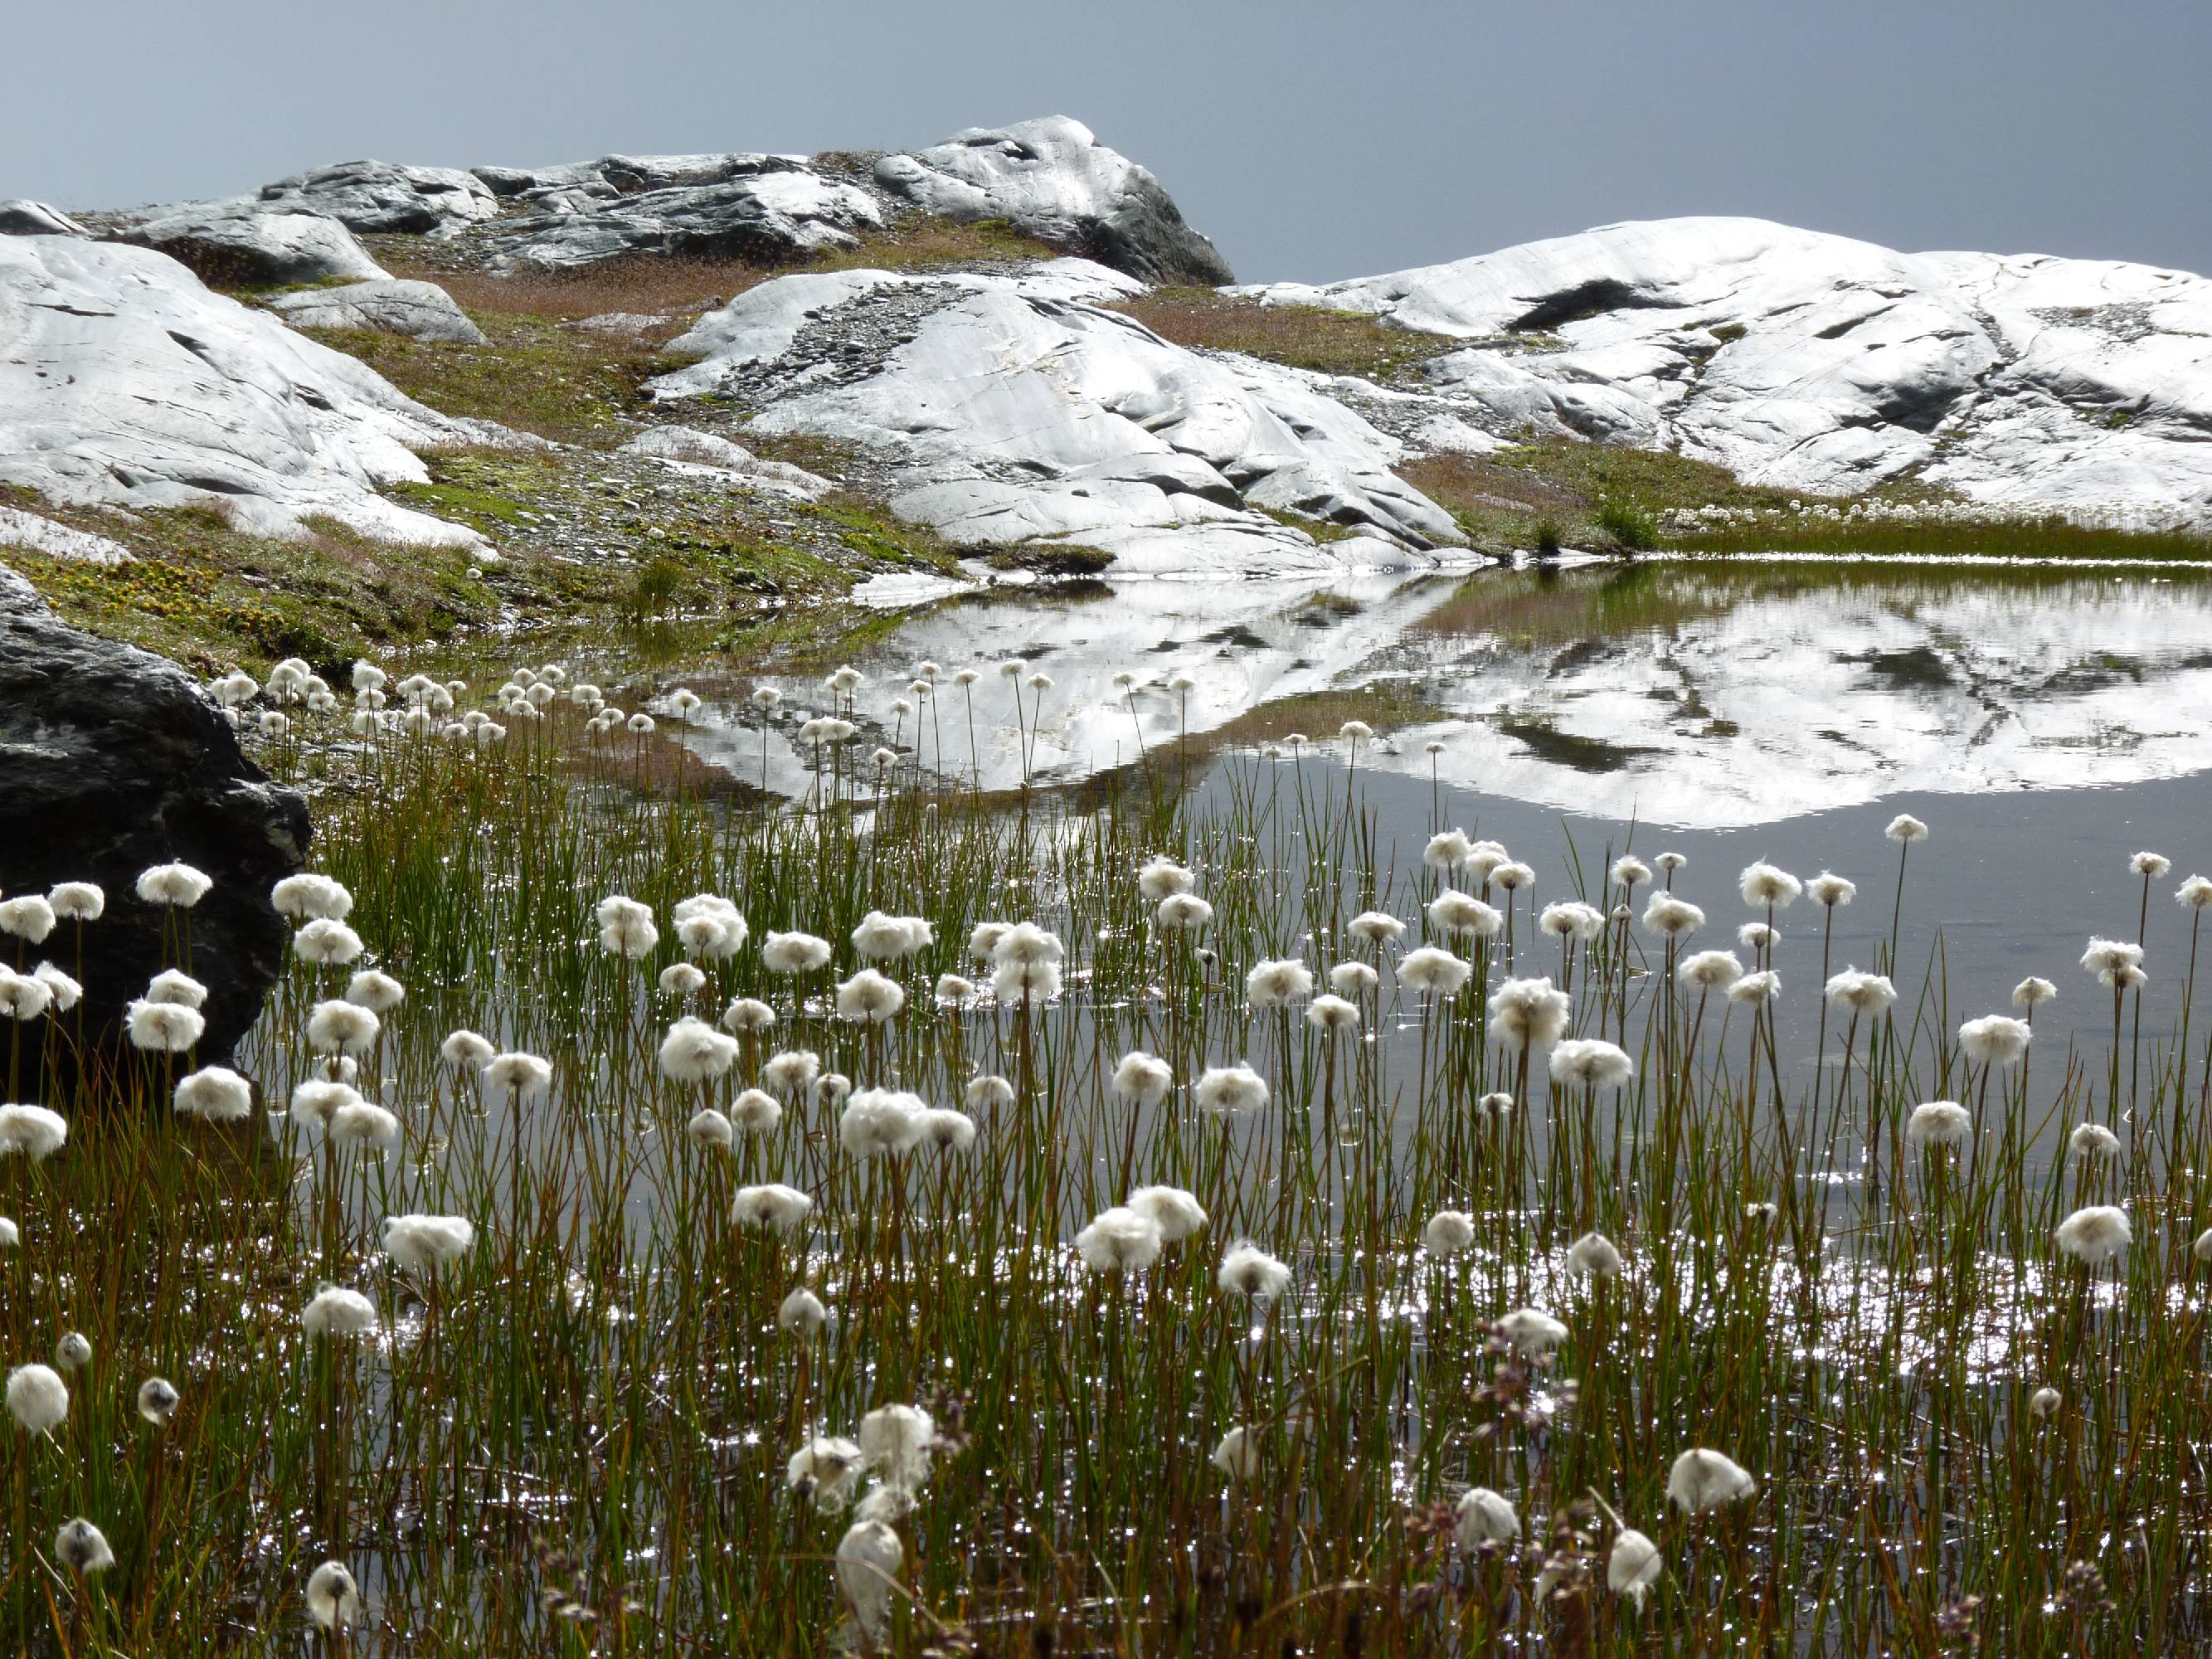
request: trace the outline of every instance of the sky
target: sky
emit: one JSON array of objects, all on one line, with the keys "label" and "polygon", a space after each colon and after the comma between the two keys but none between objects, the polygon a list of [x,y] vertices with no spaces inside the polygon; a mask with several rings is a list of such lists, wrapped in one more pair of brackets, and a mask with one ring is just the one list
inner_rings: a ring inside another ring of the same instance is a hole
[{"label": "sky", "polygon": [[25,9],[7,26],[15,68],[0,106],[0,191],[82,209],[232,193],[317,164],[363,156],[418,163],[532,165],[620,152],[914,149],[972,126],[1067,113],[1153,171],[1244,280],[1328,280],[1446,260],[1627,218],[1705,213],[1756,215],[1908,249],[2064,253],[2212,271],[2203,170],[2212,149],[2212,6],[2204,0],[1646,0],[1441,1],[1128,0],[1109,5],[732,0],[397,0],[343,7],[264,0],[87,0]]}]

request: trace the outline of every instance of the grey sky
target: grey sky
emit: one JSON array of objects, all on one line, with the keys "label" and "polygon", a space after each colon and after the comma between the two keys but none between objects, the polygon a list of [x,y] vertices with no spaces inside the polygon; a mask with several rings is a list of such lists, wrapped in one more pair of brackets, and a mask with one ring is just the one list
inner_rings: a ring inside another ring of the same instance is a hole
[{"label": "grey sky", "polygon": [[1650,4],[1131,1],[1109,6],[659,0],[659,3],[418,0],[324,6],[295,0],[113,1],[23,8],[7,25],[14,64],[0,110],[0,190],[88,208],[239,191],[310,165],[358,156],[447,164],[540,163],[622,151],[912,148],[967,126],[1064,112],[1154,170],[1245,279],[1328,279],[1446,259],[1621,218],[1704,212],[1754,214],[1905,247],[2109,256],[2212,271],[2204,175],[2212,142],[2212,7],[2203,0],[2004,1],[1650,0]]}]

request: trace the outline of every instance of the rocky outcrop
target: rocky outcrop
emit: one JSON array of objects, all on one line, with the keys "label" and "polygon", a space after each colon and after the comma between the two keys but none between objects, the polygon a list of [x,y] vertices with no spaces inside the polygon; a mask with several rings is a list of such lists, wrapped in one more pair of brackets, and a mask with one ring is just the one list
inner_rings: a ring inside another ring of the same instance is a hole
[{"label": "rocky outcrop", "polygon": [[[1460,539],[1449,516],[1389,471],[1399,446],[1297,371],[1183,349],[1099,302],[1137,291],[1133,281],[1088,262],[1067,258],[1006,274],[918,275],[870,270],[796,275],[760,284],[702,319],[670,349],[700,353],[700,362],[653,382],[657,397],[672,401],[712,392],[756,411],[754,427],[770,433],[805,433],[859,446],[889,470],[894,510],[964,545],[1073,543],[1114,554],[1117,569],[1242,572],[1400,562]],[[1266,510],[1303,516],[1352,536],[1326,545]]]},{"label": "rocky outcrop", "polygon": [[85,235],[85,228],[50,204],[24,198],[0,199],[0,235],[52,234]]},{"label": "rocky outcrop", "polygon": [[210,292],[183,266],[157,252],[69,237],[0,237],[0,482],[30,487],[58,505],[141,507],[217,505],[245,530],[294,536],[320,514],[382,539],[475,545],[473,532],[403,507],[377,493],[380,484],[427,478],[418,448],[510,439],[496,427],[447,418],[410,401],[362,363],[305,338],[272,317]]},{"label": "rocky outcrop", "polygon": [[334,164],[264,185],[253,199],[262,211],[313,214],[337,220],[352,231],[368,233],[438,233],[498,216],[501,206],[491,189],[472,173],[456,168],[402,166],[366,160]]},{"label": "rocky outcrop", "polygon": [[[649,254],[699,258],[778,259],[854,245],[859,230],[880,227],[882,210],[868,191],[825,176],[790,158],[755,155],[717,158],[710,178],[630,192],[614,190],[599,171],[574,183],[562,179],[522,192],[538,210],[501,229],[496,240],[498,262],[555,270],[628,255]],[[618,178],[684,177],[682,168],[617,172]],[[702,158],[647,158],[663,161]]]},{"label": "rocky outcrop", "polygon": [[2212,510],[2212,281],[2183,273],[2114,262],[1956,253],[1914,255],[1752,219],[1702,218],[1621,224],[1445,264],[1320,287],[1285,284],[1243,290],[1267,301],[1370,312],[1399,326],[1471,342],[1425,365],[1433,397],[1424,417],[1443,447],[1478,447],[1528,429],[1680,452],[1729,466],[1749,482],[1845,494],[1898,477],[1917,477],[1986,502]]},{"label": "rocky outcrop", "polygon": [[878,185],[928,215],[958,221],[1002,219],[1034,237],[1153,283],[1218,285],[1234,281],[1229,267],[1211,242],[1191,228],[1152,173],[1103,145],[1079,122],[1056,115],[998,129],[970,129],[927,149],[882,157],[873,173]]},{"label": "rocky outcrop", "polygon": [[732,487],[811,501],[831,493],[837,487],[832,481],[790,464],[764,459],[720,436],[678,426],[654,426],[622,444],[619,453],[655,459],[667,466],[728,482]]},{"label": "rocky outcrop", "polygon": [[159,250],[185,264],[204,280],[228,286],[276,285],[386,278],[388,275],[374,262],[343,224],[334,219],[307,213],[268,210],[249,204],[223,204],[165,210],[128,225],[118,233],[119,240]]},{"label": "rocky outcrop", "polygon": [[179,667],[150,653],[97,639],[61,623],[20,578],[0,568],[0,893],[44,893],[61,881],[92,881],[105,890],[105,915],[82,925],[81,958],[76,923],[64,921],[28,960],[46,957],[82,981],[84,1036],[89,1051],[114,1058],[129,1053],[120,1026],[125,1006],[165,965],[180,965],[164,948],[165,910],[136,896],[138,873],[156,864],[183,860],[212,878],[213,887],[190,913],[190,972],[208,988],[205,1032],[193,1058],[203,1064],[225,1058],[253,1021],[283,967],[288,931],[269,901],[273,883],[301,867],[311,830],[304,802],[295,792],[274,785],[245,757],[217,709]]},{"label": "rocky outcrop", "polygon": [[489,344],[487,338],[442,288],[428,282],[384,279],[283,295],[270,301],[270,308],[295,328],[362,329],[434,341],[474,345]]}]

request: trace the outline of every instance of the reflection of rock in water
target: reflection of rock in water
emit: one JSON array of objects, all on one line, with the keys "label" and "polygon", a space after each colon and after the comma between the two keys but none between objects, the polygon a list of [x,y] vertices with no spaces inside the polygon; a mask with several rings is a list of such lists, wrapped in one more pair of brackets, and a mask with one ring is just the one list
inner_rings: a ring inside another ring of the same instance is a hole
[{"label": "reflection of rock in water", "polygon": [[[1256,729],[1241,718],[1257,706],[1370,689],[1395,710],[1440,709],[1363,752],[1361,764],[1428,776],[1431,739],[1443,781],[1568,810],[1692,828],[1753,824],[1910,790],[1951,791],[2114,784],[2197,771],[2212,702],[2212,582],[2179,572],[2160,578],[1921,567],[1705,561],[1534,575],[1503,571],[1457,579],[1350,575],[1331,583],[1205,584],[1132,580],[1010,599],[970,597],[914,615],[874,655],[856,714],[869,748],[902,726],[891,707],[921,660],[987,671],[966,693],[941,681],[934,710],[904,719],[901,749],[928,769],[1002,789],[1020,782],[1018,729],[1031,750],[1033,779],[1067,780],[1121,763],[1192,734]],[[700,743],[758,775],[759,735],[708,727]],[[808,775],[782,736],[770,734],[770,784],[797,793]],[[1018,656],[1052,678],[1048,690],[1014,692],[995,665]],[[790,732],[823,695],[810,682],[786,684]],[[1335,726],[1315,719],[1308,734],[1329,746]],[[1195,682],[1186,696],[1168,688],[1182,673]]]}]

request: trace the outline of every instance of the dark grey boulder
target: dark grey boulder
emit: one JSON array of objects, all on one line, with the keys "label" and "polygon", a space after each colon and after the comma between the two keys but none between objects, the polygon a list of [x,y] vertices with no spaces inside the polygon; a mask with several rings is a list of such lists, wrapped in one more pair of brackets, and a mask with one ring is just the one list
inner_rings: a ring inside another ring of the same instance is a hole
[{"label": "dark grey boulder", "polygon": [[[82,925],[84,1053],[94,1062],[130,1060],[124,1011],[163,967],[164,910],[137,898],[137,875],[154,865],[179,860],[201,869],[215,884],[190,914],[191,972],[208,987],[205,1033],[193,1058],[201,1065],[226,1059],[256,1018],[284,965],[289,931],[270,901],[273,884],[301,867],[312,830],[303,799],[271,781],[246,757],[218,709],[185,671],[160,656],[94,637],[62,623],[18,575],[0,568],[0,894],[45,893],[61,881],[94,881],[107,896],[104,916]],[[64,921],[41,946],[27,947],[26,968],[44,958],[77,974],[76,924]],[[23,1098],[66,1099],[67,1079],[32,1079],[18,1088]]]}]

